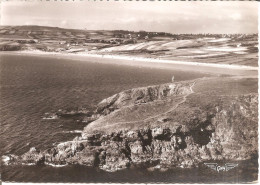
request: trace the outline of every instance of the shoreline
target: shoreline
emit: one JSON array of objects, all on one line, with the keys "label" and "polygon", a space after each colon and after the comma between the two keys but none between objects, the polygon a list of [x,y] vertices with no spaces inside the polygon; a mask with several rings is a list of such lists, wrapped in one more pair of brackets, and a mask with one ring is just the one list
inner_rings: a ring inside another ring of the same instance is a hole
[{"label": "shoreline", "polygon": [[[145,89],[141,87],[136,91],[121,91],[119,97],[115,94],[107,98],[103,99],[105,103],[100,105],[97,113],[101,116],[83,128],[82,135],[71,140],[55,144],[53,148],[42,151],[33,147],[27,152],[20,156],[10,154],[2,156],[5,165],[35,165],[42,164],[53,167],[62,167],[73,164],[95,167],[108,172],[114,172],[131,168],[131,166],[142,164],[147,169],[169,170],[177,167],[184,168],[199,167],[198,164],[208,161],[216,160],[235,160],[242,161],[248,159],[256,151],[254,143],[256,142],[257,136],[254,131],[257,124],[254,120],[254,111],[250,111],[246,116],[238,109],[234,109],[233,105],[244,106],[247,111],[250,107],[256,108],[257,99],[256,94],[247,94],[239,89],[243,96],[241,99],[239,94],[233,94],[233,91],[219,91],[219,87],[224,88],[227,84],[232,87],[230,81],[219,81],[220,83],[214,84],[215,80],[206,82],[204,77],[197,91],[193,89],[194,84],[184,82],[181,86],[165,84],[157,86],[147,86]],[[242,120],[248,117],[252,119],[244,135],[255,134],[245,141],[237,139],[234,146],[243,148],[237,157],[237,151],[229,148],[226,144],[229,140],[224,140],[226,135],[234,134],[238,138],[240,137],[235,133],[233,128],[241,130],[244,125],[239,123],[235,117],[240,116]],[[200,134],[207,143],[195,140],[197,136],[192,136],[198,128],[201,130],[194,134]],[[228,120],[235,120],[230,130],[221,129],[231,125]],[[195,159],[186,156],[191,153],[196,154]],[[191,94],[196,94],[187,101],[187,97]],[[49,57],[59,56],[54,54],[52,55],[40,55]],[[199,125],[193,124],[193,120],[198,120]],[[223,152],[216,153],[219,148],[223,148]],[[204,146],[205,150],[199,147],[200,143]],[[243,79],[238,83],[248,82]],[[179,95],[182,99],[174,99]],[[117,120],[127,120],[123,122],[117,122]],[[237,80],[230,78],[232,83]],[[165,155],[170,156],[174,156],[166,159]],[[220,100],[223,96],[229,98]],[[157,104],[163,99],[163,104]],[[133,115],[140,110],[139,115]],[[130,101],[128,97],[135,97]],[[192,118],[185,118],[185,114]],[[66,55],[62,58],[75,55]],[[189,110],[182,114],[184,109]],[[140,97],[140,92],[145,95]],[[138,116],[144,112],[144,116]],[[203,100],[201,104],[197,101]],[[192,124],[194,127],[187,127]],[[216,122],[211,120],[216,118]],[[102,62],[106,63],[105,58]],[[98,130],[92,130],[93,127]],[[185,104],[182,108],[181,104]],[[89,57],[82,57],[85,59]],[[39,55],[34,53],[35,56]]]},{"label": "shoreline", "polygon": [[[35,56],[53,57],[61,59],[69,59],[90,62],[109,64],[128,65],[138,67],[144,67],[168,69],[187,70],[195,72],[223,74],[240,75],[248,75],[248,72],[254,73],[258,74],[258,67],[237,65],[225,64],[217,64],[209,63],[193,62],[181,61],[167,60],[155,58],[150,58],[130,56],[113,55],[105,54],[104,55],[95,53],[87,53],[83,52],[75,53],[69,53],[49,52],[45,52],[36,50],[28,51],[6,51],[0,52],[0,55],[3,54],[26,55]],[[91,58],[91,61],[87,60]]]}]

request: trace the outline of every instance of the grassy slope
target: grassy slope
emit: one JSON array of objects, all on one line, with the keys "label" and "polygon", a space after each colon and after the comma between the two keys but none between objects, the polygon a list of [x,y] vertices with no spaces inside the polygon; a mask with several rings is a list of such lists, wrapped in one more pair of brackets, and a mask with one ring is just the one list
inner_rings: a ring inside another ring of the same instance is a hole
[{"label": "grassy slope", "polygon": [[[240,95],[253,93],[257,93],[257,78],[222,77],[215,77],[211,78],[207,78],[196,80],[195,84],[192,88],[194,92],[190,94],[184,100],[184,95],[170,98],[164,101],[154,101],[147,103],[134,105],[123,107],[115,111],[104,117],[93,122],[89,125],[85,127],[84,133],[91,133],[95,131],[108,133],[120,130],[132,130],[141,129],[147,127],[168,126],[185,123],[190,124],[193,117],[203,117],[218,106],[227,106]],[[162,121],[163,119],[167,119],[167,121]]]}]

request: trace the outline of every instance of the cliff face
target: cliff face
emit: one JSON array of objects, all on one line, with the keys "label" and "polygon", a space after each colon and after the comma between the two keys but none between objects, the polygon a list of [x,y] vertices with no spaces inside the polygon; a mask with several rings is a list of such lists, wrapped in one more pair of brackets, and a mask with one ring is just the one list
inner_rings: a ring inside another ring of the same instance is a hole
[{"label": "cliff face", "polygon": [[[158,168],[162,170],[166,170],[170,168],[179,167],[189,168],[198,166],[199,163],[212,160],[241,160],[250,159],[250,156],[257,153],[257,133],[258,97],[256,93],[242,94],[238,95],[216,94],[206,95],[198,91],[193,92],[194,82],[184,82],[186,83],[170,84],[140,88],[125,91],[102,101],[98,106],[97,111],[98,119],[85,128],[81,137],[78,137],[73,140],[59,144],[55,147],[45,151],[39,151],[33,148],[28,152],[21,156],[17,156],[9,155],[6,164],[28,163],[41,164],[53,164],[57,165],[76,164],[98,167],[106,171],[114,171],[131,167],[132,166],[141,166],[151,170]],[[162,101],[164,106],[171,105],[171,108],[164,112],[152,117],[148,114],[141,114],[138,121],[134,120],[123,123],[119,122],[113,125],[113,120],[117,120],[124,113],[125,118],[129,120],[128,114],[135,109],[140,110],[144,109],[154,113],[146,106],[153,107],[159,105],[159,109],[163,109],[157,101]],[[108,121],[112,126],[104,125],[105,129],[102,129],[98,126]],[[201,104],[195,104],[198,100]],[[137,104],[141,108],[136,108]],[[132,125],[129,127],[124,125]]]},{"label": "cliff face", "polygon": [[159,118],[163,119],[163,115],[176,107],[185,101],[187,96],[193,92],[191,87],[195,84],[192,80],[187,82],[177,83],[172,83],[153,86],[137,88],[132,89],[121,92],[101,101],[97,106],[96,113],[91,117],[95,120],[86,127],[83,134],[90,133],[97,131],[106,133],[110,131],[113,133],[114,129],[120,130],[124,129],[131,130],[135,128],[139,125],[142,127],[148,121]]},{"label": "cliff face", "polygon": [[186,95],[192,92],[189,86],[192,83],[185,82],[187,83],[175,83],[177,84],[172,83],[160,85],[146,87],[130,89],[119,93],[112,96],[100,102],[97,107],[97,112],[102,115],[106,115],[113,111],[121,108],[126,106],[130,106],[136,104],[142,104],[150,102],[152,102],[160,100],[165,100],[166,98],[181,95]]}]

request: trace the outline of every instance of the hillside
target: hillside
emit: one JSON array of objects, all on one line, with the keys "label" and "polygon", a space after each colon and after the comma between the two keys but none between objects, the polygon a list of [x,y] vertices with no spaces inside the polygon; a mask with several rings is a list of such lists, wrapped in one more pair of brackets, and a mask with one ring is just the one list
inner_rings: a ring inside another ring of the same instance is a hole
[{"label": "hillside", "polygon": [[254,66],[258,66],[258,38],[257,34],[235,34],[231,35],[227,34],[173,34],[161,32],[149,32],[141,31],[137,32],[120,30],[109,31],[101,30],[84,30],[66,29],[53,27],[31,26],[0,26],[0,51],[32,51],[37,50],[45,52],[74,53],[94,53],[102,55],[106,54],[113,55],[136,56],[138,57],[153,58],[181,61],[209,63],[239,65]]}]

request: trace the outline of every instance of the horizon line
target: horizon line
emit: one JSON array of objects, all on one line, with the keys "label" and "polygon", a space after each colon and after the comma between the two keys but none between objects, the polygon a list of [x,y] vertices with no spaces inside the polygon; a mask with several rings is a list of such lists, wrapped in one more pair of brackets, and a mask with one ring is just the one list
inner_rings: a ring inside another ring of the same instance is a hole
[{"label": "horizon line", "polygon": [[131,30],[119,29],[90,29],[90,30],[86,28],[72,28],[62,27],[54,26],[38,25],[0,25],[0,27],[2,26],[6,26],[13,27],[18,26],[23,27],[21,26],[27,27],[31,26],[44,27],[52,28],[67,29],[77,30],[88,31],[121,31],[138,32],[142,32],[140,31],[149,32],[153,32],[164,33],[168,33],[173,35],[180,34],[192,34],[196,35],[203,34],[209,34],[213,35],[218,34],[218,35],[225,34],[231,35],[242,34],[247,34],[251,35],[258,34],[258,32],[250,33],[175,33],[159,31],[152,31],[142,30],[142,29],[138,31]]}]

